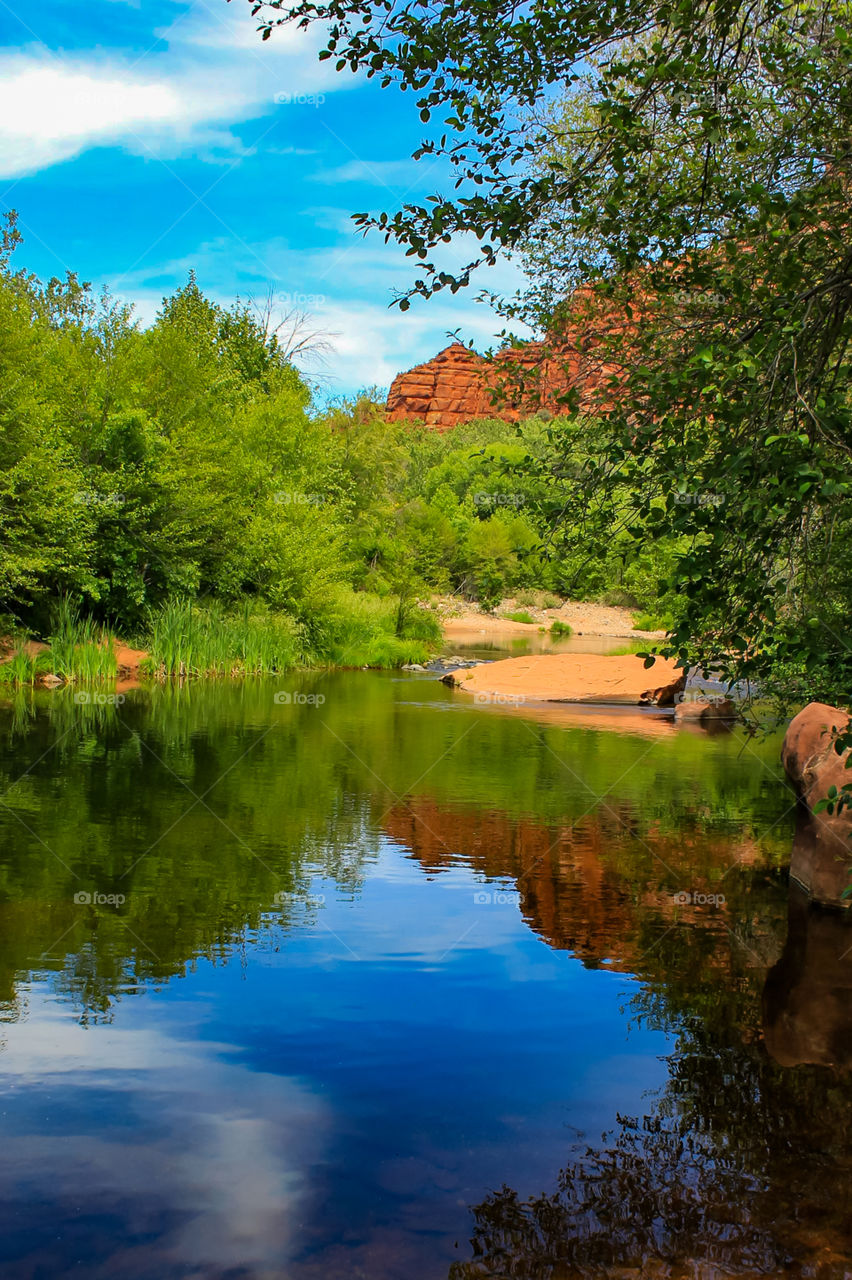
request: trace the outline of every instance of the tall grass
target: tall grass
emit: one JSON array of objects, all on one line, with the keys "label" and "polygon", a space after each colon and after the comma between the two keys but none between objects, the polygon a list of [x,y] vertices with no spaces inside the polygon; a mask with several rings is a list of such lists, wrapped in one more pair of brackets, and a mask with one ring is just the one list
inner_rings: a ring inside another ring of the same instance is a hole
[{"label": "tall grass", "polygon": [[113,644],[106,630],[92,619],[80,616],[79,607],[69,596],[59,598],[54,608],[45,669],[64,681],[94,682],[115,679],[117,672],[117,662]]},{"label": "tall grass", "polygon": [[424,662],[441,641],[440,623],[434,613],[418,606],[401,610],[397,597],[383,597],[341,588],[310,619],[307,625],[306,661],[345,667],[367,667],[394,668],[410,662]]},{"label": "tall grass", "polygon": [[163,676],[215,676],[276,673],[295,665],[299,658],[300,643],[299,628],[290,617],[247,603],[239,611],[229,613],[216,601],[200,607],[184,599],[167,603],[151,615],[148,671]]},{"label": "tall grass", "polygon": [[34,655],[26,650],[26,639],[21,639],[6,660],[0,663],[0,684],[14,686],[34,685],[39,675],[48,669],[44,653]]},{"label": "tall grass", "polygon": [[[380,597],[342,587],[314,607],[303,623],[255,602],[247,602],[239,609],[230,611],[216,601],[199,604],[186,599],[172,600],[150,614],[143,672],[163,678],[276,674],[298,665],[395,668],[409,662],[424,662],[441,641],[441,629],[436,615],[406,598]],[[48,650],[32,656],[22,638],[7,662],[0,664],[0,684],[15,686],[37,683],[39,677],[50,672],[63,682],[96,682],[113,679],[118,674],[115,647],[106,631],[90,618],[81,617],[77,605],[67,597],[56,604]]]}]

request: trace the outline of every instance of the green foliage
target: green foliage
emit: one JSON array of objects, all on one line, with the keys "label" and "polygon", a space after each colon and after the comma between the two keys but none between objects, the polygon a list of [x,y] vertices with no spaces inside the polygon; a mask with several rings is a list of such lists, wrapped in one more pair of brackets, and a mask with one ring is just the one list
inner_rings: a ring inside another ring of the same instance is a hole
[{"label": "green foliage", "polygon": [[[51,670],[62,679],[103,679],[115,670],[109,634],[119,633],[150,649],[152,670],[166,675],[280,671],[298,663],[374,666],[423,659],[440,640],[440,627],[421,603],[436,591],[453,592],[493,610],[507,596],[526,592],[531,605],[558,605],[554,590],[588,596],[636,577],[642,604],[651,605],[668,549],[640,544],[602,516],[598,527],[611,533],[607,556],[591,558],[585,527],[552,531],[554,514],[565,506],[564,443],[543,420],[475,422],[444,433],[385,420],[381,408],[365,397],[317,412],[300,377],[243,305],[225,310],[205,297],[194,278],[164,302],[155,322],[143,332],[126,309],[72,276],[44,283],[10,268],[7,253],[0,277],[0,606],[14,625],[51,641]],[[595,427],[570,425],[575,469],[589,452]],[[33,675],[22,657],[11,670]]]},{"label": "green foliage", "polygon": [[54,606],[52,627],[49,639],[49,652],[44,655],[51,673],[67,682],[78,681],[89,682],[114,679],[117,672],[117,662],[113,644],[106,630],[91,617],[81,617],[77,602],[65,595]]},{"label": "green foliage", "polygon": [[655,631],[666,630],[674,625],[671,616],[655,613],[640,613],[634,615],[633,622],[633,627],[636,630],[647,631]]},{"label": "green foliage", "polygon": [[516,610],[503,615],[510,621],[532,625],[535,625],[535,620],[530,613],[524,610]]},{"label": "green foliage", "polygon": [[[578,298],[571,290],[591,282],[604,315],[591,331],[595,367],[613,392],[597,442],[574,473],[565,506],[553,512],[554,537],[564,537],[558,590],[596,591],[613,580],[608,560],[639,539],[650,549],[647,565],[615,579],[647,609],[641,586],[665,541],[662,606],[671,634],[665,652],[736,678],[756,679],[786,698],[846,699],[852,677],[852,526],[850,366],[852,311],[850,168],[852,19],[846,0],[785,4],[626,3],[611,7],[440,0],[435,6],[391,6],[384,0],[276,0],[258,6],[265,35],[279,22],[320,23],[324,59],[414,91],[423,121],[437,126],[415,155],[445,155],[455,168],[454,194],[356,221],[400,242],[419,266],[407,296],[466,286],[476,265],[493,263],[501,250],[523,250],[533,281],[525,296],[506,308],[558,337]],[[449,271],[434,251],[456,238],[476,244],[472,260]],[[575,459],[573,431],[557,427],[569,472]],[[493,571],[486,570],[481,586],[493,593]]]},{"label": "green foliage", "polygon": [[15,686],[33,686],[38,678],[46,669],[45,655],[27,652],[23,639],[0,665],[0,684]]},{"label": "green foliage", "polygon": [[312,661],[345,667],[394,667],[410,662],[423,662],[441,639],[440,625],[434,614],[422,608],[404,610],[400,618],[400,598],[376,596],[341,588],[311,618],[308,625],[308,656]]},{"label": "green foliage", "polygon": [[550,634],[554,637],[568,637],[573,634],[571,626],[567,623],[558,619],[554,619],[550,627]]}]

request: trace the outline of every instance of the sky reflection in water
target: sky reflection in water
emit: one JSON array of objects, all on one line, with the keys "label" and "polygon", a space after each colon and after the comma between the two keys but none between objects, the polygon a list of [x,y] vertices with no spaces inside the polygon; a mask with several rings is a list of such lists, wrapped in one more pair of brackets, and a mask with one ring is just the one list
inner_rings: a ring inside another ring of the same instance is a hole
[{"label": "sky reflection in water", "polygon": [[[1,963],[8,1019],[2,1027],[4,1276],[424,1277],[553,1276],[617,1274],[619,1267],[702,1264],[702,1275],[777,1273],[843,1275],[849,1093],[835,1067],[778,1067],[762,1046],[761,991],[786,939],[787,891],[781,867],[792,824],[774,745],[549,723],[465,706],[434,681],[351,673],[325,678],[324,707],[277,707],[268,685],[133,694],[119,710],[82,723],[56,701],[8,711],[3,753]],[[75,892],[123,894],[120,906],[74,903]],[[806,1230],[786,1209],[808,1192],[811,1218]],[[686,893],[725,899],[718,905],[677,900]]]}]

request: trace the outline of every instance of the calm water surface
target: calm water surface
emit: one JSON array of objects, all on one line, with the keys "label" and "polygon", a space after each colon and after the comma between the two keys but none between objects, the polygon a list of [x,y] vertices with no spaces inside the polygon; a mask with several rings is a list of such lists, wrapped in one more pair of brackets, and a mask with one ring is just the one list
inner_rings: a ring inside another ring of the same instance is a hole
[{"label": "calm water surface", "polygon": [[123,705],[81,704],[66,694],[26,696],[0,710],[0,991],[2,1277],[186,1277],[403,1280],[594,1277],[844,1276],[852,1273],[850,1183],[852,930],[790,898],[785,873],[794,816],[778,762],[778,742],[680,732],[663,713],[571,708],[513,711],[473,706],[431,678],[362,672],[264,682],[129,691]]}]

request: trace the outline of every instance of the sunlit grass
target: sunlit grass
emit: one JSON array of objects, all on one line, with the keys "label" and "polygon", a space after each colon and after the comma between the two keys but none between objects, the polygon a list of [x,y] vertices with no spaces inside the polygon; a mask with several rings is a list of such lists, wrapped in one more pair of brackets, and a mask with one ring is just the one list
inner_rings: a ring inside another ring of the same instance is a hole
[{"label": "sunlit grass", "polygon": [[67,596],[59,599],[54,608],[48,652],[45,656],[46,670],[64,681],[94,682],[114,679],[117,673],[117,662],[113,644],[107,631],[91,618],[82,616],[76,601]]},{"label": "sunlit grass", "polygon": [[168,677],[244,675],[259,675],[280,672],[297,664],[300,657],[300,637],[298,625],[286,615],[246,603],[241,610],[229,613],[217,602],[200,607],[183,599],[167,603],[151,615],[148,648],[150,656],[145,666],[150,673]]}]

